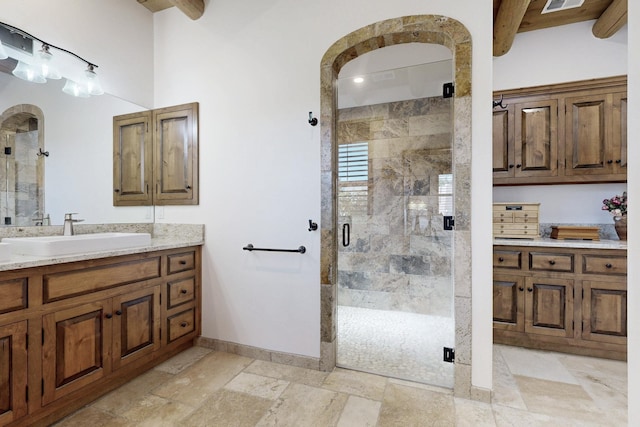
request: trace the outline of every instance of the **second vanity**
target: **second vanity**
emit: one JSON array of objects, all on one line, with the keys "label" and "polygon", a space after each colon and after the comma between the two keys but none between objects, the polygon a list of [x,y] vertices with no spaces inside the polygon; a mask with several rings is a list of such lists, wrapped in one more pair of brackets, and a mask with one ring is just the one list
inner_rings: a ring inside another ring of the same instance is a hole
[{"label": "second vanity", "polygon": [[0,425],[48,425],[174,355],[192,346],[194,338],[200,335],[201,297],[201,247],[204,238],[202,226],[148,224],[153,237],[149,245],[135,248],[53,257],[12,256],[8,261],[0,262],[0,365],[0,395],[5,396],[0,407]]},{"label": "second vanity", "polygon": [[622,360],[626,360],[627,340],[627,269],[626,242],[616,241],[593,241],[559,240],[541,238],[532,240],[495,239],[493,257],[493,335],[496,343]]}]

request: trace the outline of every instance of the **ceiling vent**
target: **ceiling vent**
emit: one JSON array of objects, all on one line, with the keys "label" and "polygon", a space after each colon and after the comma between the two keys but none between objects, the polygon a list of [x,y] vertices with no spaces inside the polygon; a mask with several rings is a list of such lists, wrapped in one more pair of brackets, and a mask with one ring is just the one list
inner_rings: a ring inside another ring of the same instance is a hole
[{"label": "ceiling vent", "polygon": [[560,11],[579,7],[583,4],[585,0],[547,0],[547,2],[543,9],[542,8],[541,14]]}]

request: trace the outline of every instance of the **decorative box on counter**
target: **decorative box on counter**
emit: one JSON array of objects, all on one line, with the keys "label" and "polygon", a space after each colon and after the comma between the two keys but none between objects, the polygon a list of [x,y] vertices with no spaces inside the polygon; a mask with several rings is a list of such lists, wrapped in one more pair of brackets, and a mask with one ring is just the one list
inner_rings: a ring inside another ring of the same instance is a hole
[{"label": "decorative box on counter", "polygon": [[585,240],[592,240],[599,241],[599,227],[577,226],[552,226],[551,229],[552,229],[550,237],[553,239],[566,240],[564,239]]},{"label": "decorative box on counter", "polygon": [[539,237],[539,209],[540,203],[521,203],[515,202],[503,203],[493,203],[493,234],[494,238],[520,238],[531,239]]}]

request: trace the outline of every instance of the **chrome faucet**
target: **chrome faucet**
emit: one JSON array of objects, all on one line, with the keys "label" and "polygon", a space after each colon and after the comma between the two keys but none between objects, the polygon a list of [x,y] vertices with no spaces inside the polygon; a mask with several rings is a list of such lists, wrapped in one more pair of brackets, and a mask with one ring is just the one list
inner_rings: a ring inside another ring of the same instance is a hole
[{"label": "chrome faucet", "polygon": [[74,235],[73,223],[84,221],[81,219],[74,219],[72,216],[76,214],[74,213],[65,213],[64,223],[63,234],[65,236],[70,236]]}]

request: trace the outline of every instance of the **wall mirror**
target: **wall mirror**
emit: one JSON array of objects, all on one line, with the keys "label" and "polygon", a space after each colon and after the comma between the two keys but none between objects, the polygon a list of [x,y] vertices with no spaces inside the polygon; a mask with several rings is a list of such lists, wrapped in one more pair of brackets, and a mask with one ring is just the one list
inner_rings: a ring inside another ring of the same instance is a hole
[{"label": "wall mirror", "polygon": [[[114,207],[112,203],[112,160],[113,116],[144,110],[148,108],[108,94],[86,98],[76,98],[62,92],[64,80],[51,80],[43,84],[26,82],[11,75],[0,71],[0,138],[0,226],[28,226],[44,224],[61,225],[66,212],[78,212],[77,217],[92,223],[154,222],[153,207]],[[47,214],[51,220],[42,222],[41,218]]]}]

